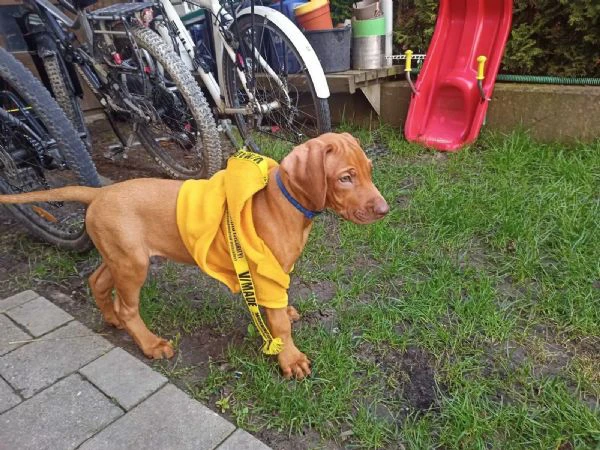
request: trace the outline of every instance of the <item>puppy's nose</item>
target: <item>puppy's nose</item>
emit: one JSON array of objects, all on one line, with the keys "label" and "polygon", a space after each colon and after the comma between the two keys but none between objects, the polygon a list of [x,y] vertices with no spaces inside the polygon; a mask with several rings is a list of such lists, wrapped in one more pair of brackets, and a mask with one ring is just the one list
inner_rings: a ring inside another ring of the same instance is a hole
[{"label": "puppy's nose", "polygon": [[374,213],[381,217],[385,216],[389,211],[389,206],[383,197],[381,197],[381,198],[377,200],[374,206]]}]

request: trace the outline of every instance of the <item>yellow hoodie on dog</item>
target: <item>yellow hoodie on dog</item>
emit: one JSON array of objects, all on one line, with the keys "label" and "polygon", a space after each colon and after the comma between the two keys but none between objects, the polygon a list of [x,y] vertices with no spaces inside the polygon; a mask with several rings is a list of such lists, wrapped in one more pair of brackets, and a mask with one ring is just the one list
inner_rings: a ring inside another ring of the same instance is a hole
[{"label": "yellow hoodie on dog", "polygon": [[245,152],[239,152],[229,159],[226,169],[218,172],[208,180],[189,180],[184,182],[179,192],[177,202],[177,223],[180,235],[186,247],[200,268],[208,275],[224,283],[234,293],[240,292],[240,286],[229,252],[226,223],[223,219],[227,208],[232,218],[255,285],[257,302],[261,306],[271,308],[282,308],[287,306],[290,277],[283,269],[266,244],[257,234],[253,224],[252,209],[252,196],[267,185],[268,170],[279,165],[273,160],[264,156]]}]

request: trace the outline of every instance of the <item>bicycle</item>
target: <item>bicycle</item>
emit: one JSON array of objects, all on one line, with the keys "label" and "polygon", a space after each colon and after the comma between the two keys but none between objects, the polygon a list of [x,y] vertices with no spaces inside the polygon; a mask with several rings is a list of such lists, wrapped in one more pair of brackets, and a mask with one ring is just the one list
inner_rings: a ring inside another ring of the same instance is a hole
[{"label": "bicycle", "polygon": [[[0,194],[15,194],[76,184],[98,187],[100,182],[96,169],[78,134],[64,113],[40,81],[7,51],[0,47]],[[91,248],[93,244],[85,232],[84,218],[85,206],[75,203],[47,202],[28,205],[4,205],[35,236],[64,249],[83,251]]]},{"label": "bicycle", "polygon": [[[24,0],[24,13],[21,19],[22,26],[44,64],[55,98],[72,119],[83,137],[87,135],[78,99],[83,93],[77,74],[82,78],[101,103],[124,151],[133,146],[136,137],[166,173],[175,178],[201,178],[210,176],[222,167],[219,137],[211,111],[201,90],[178,56],[170,50],[156,33],[149,28],[157,4],[153,2],[119,3],[92,11],[85,10],[97,0],[59,0],[59,5],[65,10],[75,15],[74,20],[48,0]],[[77,28],[82,30],[83,38],[80,43],[74,32]],[[121,128],[128,124],[131,129],[126,131]]]},{"label": "bicycle", "polygon": [[[214,49],[211,56],[199,51],[170,0],[158,0],[165,16],[155,24],[155,28],[165,41],[181,58],[189,70],[196,71],[215,105],[218,115],[232,117],[247,145],[256,149],[255,141],[264,134],[295,143],[331,130],[331,123],[328,99],[330,94],[324,73],[316,54],[302,32],[284,15],[275,9],[255,4],[254,0],[236,6],[232,0],[223,0],[223,5],[217,0],[183,0],[188,4],[200,9],[210,18],[212,40],[207,47]],[[220,125],[227,130],[228,122],[221,120]]]}]

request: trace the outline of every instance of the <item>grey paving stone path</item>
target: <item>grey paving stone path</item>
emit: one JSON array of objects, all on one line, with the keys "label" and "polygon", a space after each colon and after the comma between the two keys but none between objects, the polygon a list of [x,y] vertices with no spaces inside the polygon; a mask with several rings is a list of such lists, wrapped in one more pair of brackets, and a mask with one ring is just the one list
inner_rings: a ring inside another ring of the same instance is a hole
[{"label": "grey paving stone path", "polygon": [[26,291],[0,301],[0,449],[129,449],[268,450],[268,446],[190,397],[144,363],[87,328],[63,310],[33,291]]}]

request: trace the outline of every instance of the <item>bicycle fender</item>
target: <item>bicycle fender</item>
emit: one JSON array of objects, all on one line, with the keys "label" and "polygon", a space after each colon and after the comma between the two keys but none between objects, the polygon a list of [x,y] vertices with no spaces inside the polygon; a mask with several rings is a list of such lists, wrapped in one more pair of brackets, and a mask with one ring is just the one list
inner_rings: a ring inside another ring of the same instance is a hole
[{"label": "bicycle fender", "polygon": [[[309,74],[313,82],[317,97],[324,99],[329,98],[330,93],[325,75],[320,62],[314,50],[304,35],[293,22],[280,12],[272,8],[263,6],[254,6],[254,12],[255,14],[266,18],[276,25],[287,37],[294,45],[305,63]],[[238,17],[251,14],[251,7],[246,7],[237,14]]]}]

